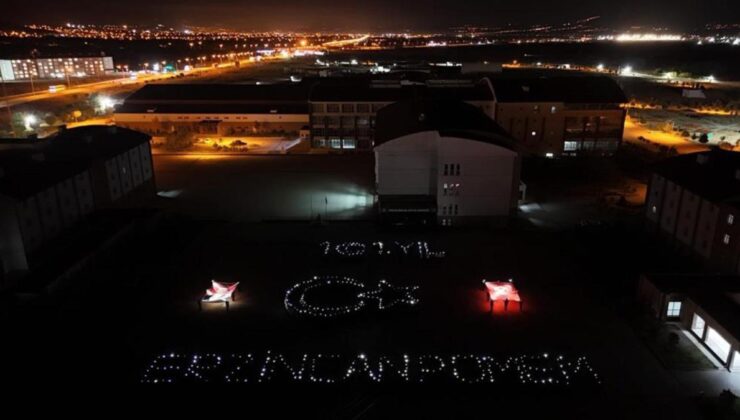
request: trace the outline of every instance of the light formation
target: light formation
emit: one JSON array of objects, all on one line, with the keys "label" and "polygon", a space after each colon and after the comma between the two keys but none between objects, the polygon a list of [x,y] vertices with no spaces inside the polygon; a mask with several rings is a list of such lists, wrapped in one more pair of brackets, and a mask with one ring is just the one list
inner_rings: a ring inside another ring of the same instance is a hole
[{"label": "light formation", "polygon": [[432,249],[427,241],[412,241],[408,242],[398,241],[391,241],[385,242],[381,241],[367,242],[352,241],[338,242],[324,241],[319,244],[321,248],[323,256],[327,257],[334,256],[345,258],[355,258],[371,256],[399,256],[423,259],[439,258],[443,258],[447,255],[445,251],[436,251]]},{"label": "light formation", "polygon": [[584,357],[570,357],[545,353],[504,357],[481,354],[458,354],[452,355],[424,354],[380,355],[372,357],[365,354],[309,353],[288,357],[281,353],[268,350],[264,353],[233,353],[224,355],[216,353],[193,354],[175,353],[160,354],[151,361],[142,374],[141,382],[150,384],[205,383],[237,384],[244,383],[293,383],[338,384],[350,382],[423,384],[436,383],[484,384],[556,387],[579,386],[593,386],[601,384],[599,376]]},{"label": "light formation", "polygon": [[[402,304],[414,306],[419,300],[412,295],[417,290],[418,286],[405,287],[392,285],[385,280],[380,281],[376,289],[367,292],[365,284],[350,277],[334,276],[315,276],[311,279],[296,284],[286,291],[284,302],[285,307],[289,312],[303,316],[318,318],[333,318],[351,314],[374,306],[368,304],[368,300],[377,302],[376,310],[384,310]],[[322,288],[348,288],[352,290],[352,299],[342,305],[332,305],[313,302],[310,294]]]}]

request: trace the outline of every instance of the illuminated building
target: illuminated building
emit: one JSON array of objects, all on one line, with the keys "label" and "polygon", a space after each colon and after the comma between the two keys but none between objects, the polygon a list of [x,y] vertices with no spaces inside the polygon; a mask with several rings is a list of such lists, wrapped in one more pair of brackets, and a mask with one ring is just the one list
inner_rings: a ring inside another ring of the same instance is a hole
[{"label": "illuminated building", "polygon": [[740,154],[715,149],[709,152],[694,153],[671,158],[656,166],[650,180],[646,200],[645,216],[648,230],[665,239],[680,253],[698,258],[713,270],[735,274],[740,273],[740,200]]},{"label": "illuminated building", "polygon": [[514,213],[518,202],[520,158],[510,137],[477,107],[460,102],[405,101],[389,105],[379,111],[375,142],[376,180],[380,217],[383,222],[450,226],[470,224],[502,224]]},{"label": "illuminated building", "polygon": [[307,99],[309,84],[221,85],[150,84],[129,96],[115,112],[114,119],[118,125],[144,132],[154,136],[163,136],[179,127],[184,127],[199,135],[234,136],[291,134],[298,136],[301,130],[309,124]]},{"label": "illuminated building", "polygon": [[611,155],[621,143],[625,112],[619,105],[627,101],[618,85],[610,78],[601,76],[525,78],[496,74],[465,75],[441,73],[406,71],[381,75],[359,75],[325,78],[304,78],[301,82],[254,85],[148,85],[132,95],[115,111],[116,124],[161,136],[185,126],[200,136],[297,135],[305,128],[308,132],[311,151],[315,153],[370,152],[375,144],[376,116],[379,110],[393,103],[421,98],[441,102],[461,101],[479,108],[484,114],[493,119],[520,144],[522,153],[547,156],[594,154]]},{"label": "illuminated building", "polygon": [[677,322],[715,357],[724,368],[732,372],[740,372],[740,277],[705,275],[644,275],[639,279],[638,296],[641,302],[651,310],[653,315],[664,321]]},{"label": "illuminated building", "polygon": [[73,77],[84,77],[105,75],[106,73],[114,71],[114,66],[112,57],[67,57],[63,58],[50,58],[18,59],[0,60],[0,73],[4,80],[25,80],[33,78],[46,79]]},{"label": "illuminated building", "polygon": [[495,118],[499,125],[518,141],[527,153],[541,156],[610,155],[616,151],[622,139],[626,111],[619,106],[628,101],[615,80],[605,76],[584,76],[525,78],[516,76],[494,75],[489,78],[495,94]]},{"label": "illuminated building", "polygon": [[463,101],[479,107],[487,114],[493,115],[493,94],[488,84],[475,82],[470,80],[435,80],[381,79],[355,78],[348,77],[320,81],[311,91],[310,99],[311,127],[311,143],[313,150],[344,151],[371,151],[375,139],[376,117],[378,110],[390,104],[422,96],[430,100],[443,101]]},{"label": "illuminated building", "polygon": [[[22,274],[33,264],[37,251],[81,220],[97,210],[135,206],[154,195],[155,191],[152,161],[149,143],[149,136],[117,127],[87,126],[63,131],[51,138],[42,140],[0,140],[0,234],[4,239],[0,248],[0,274]],[[0,288],[8,285],[0,282]]]}]

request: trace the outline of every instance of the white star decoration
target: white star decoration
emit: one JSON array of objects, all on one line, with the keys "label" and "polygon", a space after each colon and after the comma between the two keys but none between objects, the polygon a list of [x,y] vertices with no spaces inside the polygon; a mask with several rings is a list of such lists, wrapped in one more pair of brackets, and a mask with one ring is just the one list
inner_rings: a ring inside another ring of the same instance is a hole
[{"label": "white star decoration", "polygon": [[393,286],[385,280],[380,280],[376,290],[361,293],[357,296],[362,299],[376,299],[378,302],[378,309],[382,310],[390,308],[398,304],[416,305],[418,303],[418,299],[413,294],[418,288],[418,286],[412,286],[408,287],[400,286]]}]

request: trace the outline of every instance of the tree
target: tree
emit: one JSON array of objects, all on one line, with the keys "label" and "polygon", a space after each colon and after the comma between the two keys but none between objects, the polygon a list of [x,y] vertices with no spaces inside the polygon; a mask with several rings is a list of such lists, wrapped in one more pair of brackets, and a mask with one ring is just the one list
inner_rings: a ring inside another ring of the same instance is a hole
[{"label": "tree", "polygon": [[25,137],[27,133],[26,126],[23,114],[19,113],[13,113],[11,121],[11,130],[16,138],[20,138]]},{"label": "tree", "polygon": [[194,133],[190,130],[184,127],[179,127],[166,135],[165,142],[165,149],[176,151],[177,150],[184,150],[189,148],[193,145],[194,141]]}]

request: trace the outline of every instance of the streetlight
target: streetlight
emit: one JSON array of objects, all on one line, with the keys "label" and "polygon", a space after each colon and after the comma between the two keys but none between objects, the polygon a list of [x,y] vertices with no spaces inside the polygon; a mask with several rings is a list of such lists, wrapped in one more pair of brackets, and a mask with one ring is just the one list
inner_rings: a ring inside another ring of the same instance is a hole
[{"label": "streetlight", "polygon": [[28,114],[23,117],[24,124],[26,131],[32,131],[32,126],[36,124],[38,120],[35,115],[31,114]]}]

